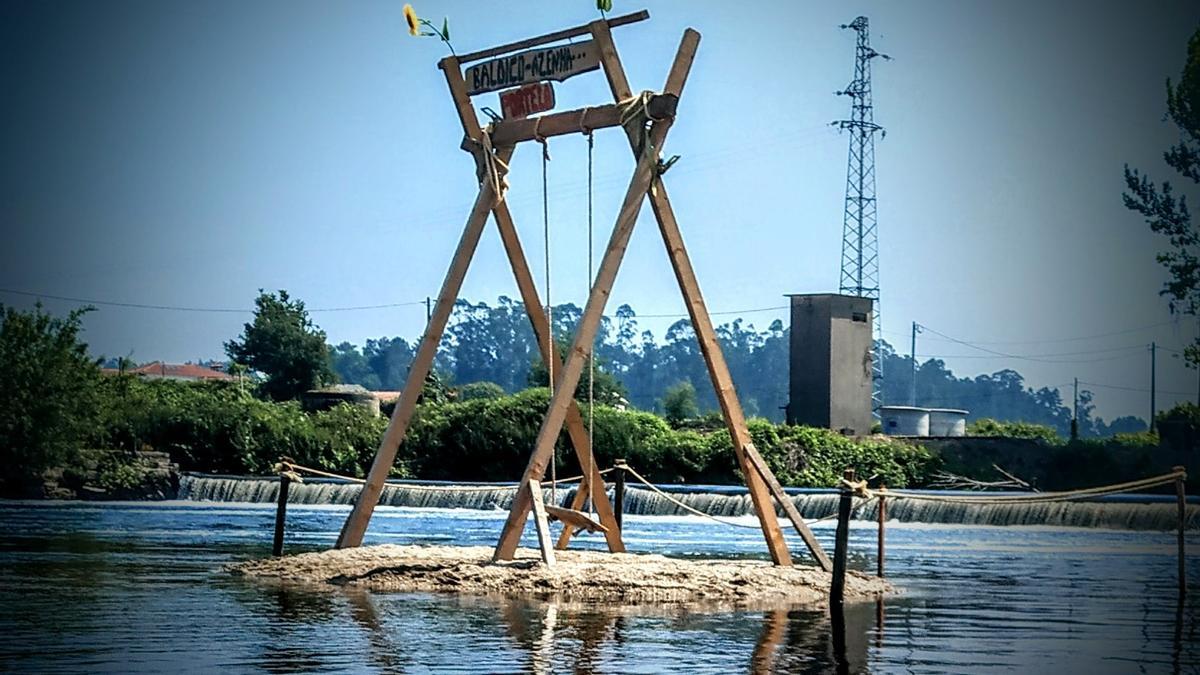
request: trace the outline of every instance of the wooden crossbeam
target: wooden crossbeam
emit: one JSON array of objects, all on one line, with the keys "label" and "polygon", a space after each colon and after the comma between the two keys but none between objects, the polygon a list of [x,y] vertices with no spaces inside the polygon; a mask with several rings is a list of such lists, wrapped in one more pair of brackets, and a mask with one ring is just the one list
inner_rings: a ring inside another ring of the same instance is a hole
[{"label": "wooden crossbeam", "polygon": [[[459,55],[456,60],[460,64],[481,60],[542,45],[588,34],[590,30],[590,24],[585,24],[547,34],[486,49]],[[617,27],[643,21],[649,18],[648,10],[641,11],[608,19],[605,23],[610,27]]]},{"label": "wooden crossbeam", "polygon": [[[578,133],[584,133],[588,130],[615,127],[621,125],[622,107],[618,104],[608,104],[585,108],[517,120],[502,120],[494,123],[491,138],[493,146],[498,147],[536,139]],[[653,120],[674,117],[679,98],[671,94],[659,94],[651,97],[647,104],[646,112]]]}]

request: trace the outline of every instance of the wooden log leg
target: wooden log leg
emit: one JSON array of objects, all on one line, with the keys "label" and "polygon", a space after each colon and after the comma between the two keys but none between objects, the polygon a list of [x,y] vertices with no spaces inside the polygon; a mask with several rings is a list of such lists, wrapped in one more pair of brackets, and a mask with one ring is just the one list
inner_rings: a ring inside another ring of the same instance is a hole
[{"label": "wooden log leg", "polygon": [[[501,201],[493,208],[493,214],[512,269],[544,361],[548,363],[557,363],[554,346],[546,316],[540,310],[542,304],[507,204]],[[598,491],[602,496],[593,500],[599,520],[606,527],[605,536],[610,552],[625,552],[619,525],[603,495],[604,484],[594,457],[588,434],[577,401],[571,400],[566,418],[566,428],[580,466],[586,472],[591,466],[593,475],[587,477],[587,483],[594,493]]]},{"label": "wooden log leg", "polygon": [[623,525],[623,519],[624,501],[626,480],[625,459],[618,459],[615,463],[615,472],[613,506],[615,518],[618,524]]},{"label": "wooden log leg", "polygon": [[[419,347],[410,368],[409,374],[362,489],[340,533],[336,548],[358,547],[362,540],[411,419],[460,289],[466,272],[477,246],[494,198],[489,182],[484,181],[466,224]],[[502,148],[496,152],[501,160],[507,162],[513,152],[513,148]]]},{"label": "wooden log leg", "polygon": [[[852,507],[853,493],[849,488],[843,487],[840,494],[837,527],[835,535],[835,549],[830,597],[829,599],[831,611],[840,611],[844,602],[845,575],[847,563],[848,536],[849,522]],[[845,480],[854,481],[854,469],[847,469],[844,474]]]},{"label": "wooden log leg", "polygon": [[767,488],[775,498],[806,545],[820,567],[827,572],[832,570],[832,564],[814,534],[805,522],[793,502],[753,444],[749,443],[743,447],[747,460],[751,463],[758,474],[766,484]]},{"label": "wooden log leg", "polygon": [[881,578],[885,576],[884,572],[885,550],[885,532],[886,510],[886,496],[880,496],[878,505],[877,516],[878,529],[877,536],[877,576]]},{"label": "wooden log leg", "polygon": [[[1180,598],[1184,598],[1187,593],[1185,535],[1187,521],[1186,506],[1185,475],[1180,475],[1175,482],[1177,498],[1178,518],[1177,546],[1178,550],[1178,589]],[[1180,472],[1185,471],[1184,467],[1178,466],[1173,469]]]},{"label": "wooden log leg", "polygon": [[273,555],[277,557],[282,555],[283,551],[285,530],[287,505],[290,483],[290,477],[285,473],[281,473],[274,530],[273,545]]},{"label": "wooden log leg", "polygon": [[549,567],[553,567],[556,561],[550,534],[540,482],[536,480],[526,481],[526,490],[522,491],[530,498],[540,550],[543,562]]},{"label": "wooden log leg", "polygon": [[[624,255],[657,160],[656,153],[645,153],[639,160],[624,200],[577,330],[572,349],[558,375],[549,409],[540,429],[523,481],[540,480],[544,473],[592,347],[604,308]],[[494,553],[494,560],[510,560],[519,542],[521,530],[530,506],[530,501],[519,494],[512,505]]]},{"label": "wooden log leg", "polygon": [[[570,504],[571,509],[577,511],[582,510],[587,497],[589,488],[586,476],[578,486]],[[556,545],[557,549],[562,550],[566,549],[576,529],[571,523],[563,522],[563,527]]]}]

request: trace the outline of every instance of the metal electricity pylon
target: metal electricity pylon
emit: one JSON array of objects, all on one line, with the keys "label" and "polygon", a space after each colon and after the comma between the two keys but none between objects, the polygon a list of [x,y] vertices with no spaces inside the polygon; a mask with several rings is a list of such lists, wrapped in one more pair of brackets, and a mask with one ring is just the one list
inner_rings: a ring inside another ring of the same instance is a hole
[{"label": "metal electricity pylon", "polygon": [[850,119],[835,121],[833,125],[850,133],[849,153],[845,200],[840,289],[840,293],[871,298],[873,302],[873,408],[881,406],[882,357],[878,345],[881,338],[880,283],[874,140],[875,132],[884,133],[884,128],[874,122],[871,83],[871,61],[875,58],[891,58],[870,48],[868,18],[860,15],[850,24],[841,27],[856,30],[857,38],[854,78],[846,88],[836,94],[850,96],[852,102]]}]

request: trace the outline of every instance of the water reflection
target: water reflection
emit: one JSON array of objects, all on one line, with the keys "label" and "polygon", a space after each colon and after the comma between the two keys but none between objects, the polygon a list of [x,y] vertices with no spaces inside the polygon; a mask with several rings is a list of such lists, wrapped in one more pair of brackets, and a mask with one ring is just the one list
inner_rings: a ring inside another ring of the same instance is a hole
[{"label": "water reflection", "polygon": [[[352,588],[312,588],[254,583],[224,574],[222,564],[269,553],[270,509],[181,505],[0,505],[0,672],[160,672],[180,669],[278,672],[323,671],[384,672],[656,672],[689,669],[699,672],[980,672],[1198,672],[1199,589],[1177,604],[1175,534],[1034,528],[975,528],[899,525],[889,529],[889,577],[906,592],[881,602],[848,606],[837,622],[822,608],[785,607],[751,610],[696,606],[636,607],[480,597],[369,592]],[[627,523],[630,540],[643,551],[731,556],[761,554],[761,538],[694,519],[633,517]],[[383,542],[394,535],[468,544],[493,537],[503,513],[385,511],[374,536]],[[300,508],[294,512],[301,544],[324,548],[336,537],[345,511]],[[875,529],[851,528],[851,550],[874,551]],[[1188,558],[1190,579],[1200,579],[1200,555]],[[852,568],[874,567],[870,555],[852,559]]]}]

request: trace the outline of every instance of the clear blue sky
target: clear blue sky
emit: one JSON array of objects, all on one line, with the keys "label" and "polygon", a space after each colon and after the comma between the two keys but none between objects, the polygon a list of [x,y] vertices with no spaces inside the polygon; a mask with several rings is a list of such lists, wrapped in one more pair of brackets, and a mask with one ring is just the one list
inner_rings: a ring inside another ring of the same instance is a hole
[{"label": "clear blue sky", "polygon": [[[941,355],[959,376],[1015,367],[1036,387],[1082,380],[1142,390],[1148,386],[1148,341],[1177,350],[1195,331],[1170,325],[1154,255],[1162,243],[1120,204],[1123,162],[1168,177],[1159,155],[1173,137],[1163,120],[1163,79],[1179,73],[1200,9],[1190,3],[892,1],[832,3],[648,2],[652,20],[616,32],[634,89],[659,89],[684,27],[697,28],[704,37],[667,149],[684,157],[666,180],[712,311],[779,307],[783,294],[837,289],[847,142],[828,122],[848,115],[848,100],[832,95],[852,77],[853,33],[837,27],[863,13],[871,18],[874,45],[896,59],[875,65],[876,119],[889,130],[877,147],[884,337],[906,353],[911,322],[1006,353],[1039,356],[1011,360],[924,335],[917,353]],[[0,288],[103,300],[212,308],[249,308],[258,288],[287,289],[315,308],[417,301],[436,293],[473,197],[472,162],[458,147],[460,131],[436,62],[446,51],[438,41],[407,36],[399,2],[204,2],[122,0],[111,2],[7,3],[0,10],[0,90],[5,91],[5,123],[0,126]],[[103,308],[86,319],[93,352],[173,361],[217,357],[248,315]],[[464,52],[585,22],[595,17],[591,1],[547,3],[417,2],[417,11],[437,20],[448,14],[456,47]],[[566,136],[551,142],[554,300],[582,302],[585,295],[585,141]],[[609,306],[628,302],[641,314],[684,313],[660,240],[646,208]],[[314,315],[332,342],[421,333],[423,306]],[[536,273],[541,278],[540,170],[536,148],[525,147],[514,160],[510,203]],[[605,240],[633,164],[623,138],[611,130],[597,134],[598,241]],[[495,230],[488,227],[462,294],[475,301],[516,294]],[[1196,390],[1196,376],[1165,351],[1159,360],[1160,406]],[[608,100],[602,75],[592,73],[557,87],[560,109]],[[1145,392],[1093,387],[1103,417],[1149,412]],[[760,328],[784,312],[745,314]],[[671,318],[642,321],[660,337]],[[33,299],[3,294],[0,302],[29,307]],[[617,0],[614,14],[642,8]],[[48,308],[64,312],[71,303],[47,301]],[[498,108],[494,93],[475,102]]]}]

